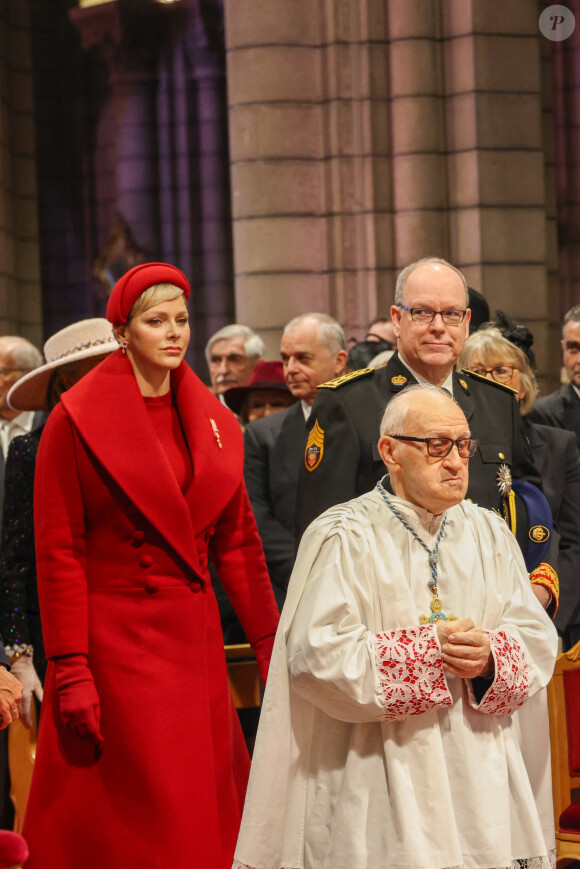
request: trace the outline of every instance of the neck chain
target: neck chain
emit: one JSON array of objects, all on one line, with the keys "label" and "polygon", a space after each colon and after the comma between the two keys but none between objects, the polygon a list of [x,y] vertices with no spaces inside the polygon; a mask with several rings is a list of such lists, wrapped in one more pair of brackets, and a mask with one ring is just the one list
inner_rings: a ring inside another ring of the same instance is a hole
[{"label": "neck chain", "polygon": [[418,542],[427,553],[431,576],[428,582],[428,587],[432,595],[430,606],[432,612],[430,616],[423,615],[419,616],[419,623],[423,625],[436,622],[440,620],[449,621],[457,620],[457,616],[453,615],[446,616],[442,609],[443,604],[438,595],[437,583],[438,553],[439,544],[446,526],[446,515],[444,517],[432,551],[428,547],[389,499],[383,485],[378,481],[377,488],[391,511]]}]

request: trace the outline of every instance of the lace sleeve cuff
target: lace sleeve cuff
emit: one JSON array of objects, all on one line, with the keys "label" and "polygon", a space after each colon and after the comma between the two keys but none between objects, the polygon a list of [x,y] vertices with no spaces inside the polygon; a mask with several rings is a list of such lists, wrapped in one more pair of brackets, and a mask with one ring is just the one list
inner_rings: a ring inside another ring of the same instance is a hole
[{"label": "lace sleeve cuff", "polygon": [[470,704],[481,712],[494,715],[511,715],[527,700],[530,682],[530,667],[525,656],[524,651],[517,640],[506,629],[494,631],[490,630],[485,631],[490,640],[492,653],[495,665],[495,676],[488,689],[479,703],[475,699],[471,682],[467,682]]},{"label": "lace sleeve cuff", "polygon": [[385,720],[390,721],[403,719],[438,708],[452,706],[452,700],[444,675],[439,644],[437,640],[435,628],[429,625],[399,629],[385,633],[379,633],[374,636],[375,651],[381,691],[385,710]]}]

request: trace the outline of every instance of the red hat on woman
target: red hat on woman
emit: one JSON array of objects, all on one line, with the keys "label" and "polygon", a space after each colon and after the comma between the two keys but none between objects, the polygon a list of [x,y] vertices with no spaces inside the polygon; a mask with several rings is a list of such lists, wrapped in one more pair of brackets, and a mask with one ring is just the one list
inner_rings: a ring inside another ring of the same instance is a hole
[{"label": "red hat on woman", "polygon": [[107,305],[106,318],[115,326],[120,326],[126,323],[130,312],[137,299],[145,290],[159,283],[170,283],[183,290],[186,300],[190,297],[190,286],[188,280],[181,270],[172,265],[164,263],[144,263],[134,267],[124,274],[115,284]]}]

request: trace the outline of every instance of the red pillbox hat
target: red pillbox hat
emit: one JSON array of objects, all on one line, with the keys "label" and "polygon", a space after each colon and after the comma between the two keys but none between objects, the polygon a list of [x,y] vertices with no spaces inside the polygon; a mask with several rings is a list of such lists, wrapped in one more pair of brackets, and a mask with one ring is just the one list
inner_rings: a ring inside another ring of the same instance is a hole
[{"label": "red pillbox hat", "polygon": [[107,304],[106,317],[114,326],[120,326],[126,323],[131,309],[138,298],[145,290],[159,283],[170,283],[183,290],[186,300],[190,297],[190,286],[188,280],[181,270],[172,265],[164,263],[144,263],[134,267],[127,272],[117,281]]}]

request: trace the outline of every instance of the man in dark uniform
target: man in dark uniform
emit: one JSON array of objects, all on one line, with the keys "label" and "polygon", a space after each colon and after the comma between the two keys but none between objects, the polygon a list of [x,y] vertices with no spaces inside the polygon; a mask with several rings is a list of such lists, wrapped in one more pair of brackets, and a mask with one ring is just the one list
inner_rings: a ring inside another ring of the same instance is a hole
[{"label": "man in dark uniform", "polygon": [[470,462],[468,498],[481,506],[503,511],[502,487],[508,490],[511,476],[540,485],[540,479],[532,460],[513,390],[469,372],[455,373],[454,368],[468,334],[470,316],[465,278],[456,268],[440,258],[426,258],[405,268],[399,276],[391,315],[397,337],[398,349],[385,368],[362,370],[330,382],[320,389],[308,423],[304,460],[301,464],[297,500],[297,524],[299,532],[328,507],[348,500],[373,488],[385,471],[377,449],[381,416],[389,400],[405,387],[418,382],[441,386],[451,393],[465,414],[473,436],[479,443],[477,452]]},{"label": "man in dark uniform", "polygon": [[563,321],[562,338],[563,362],[570,382],[562,388],[537,400],[530,417],[535,422],[574,431],[580,448],[580,305],[575,305],[565,316]]}]

